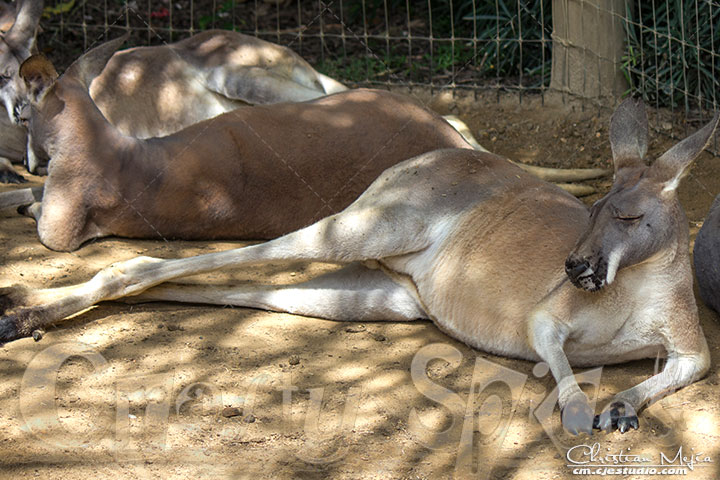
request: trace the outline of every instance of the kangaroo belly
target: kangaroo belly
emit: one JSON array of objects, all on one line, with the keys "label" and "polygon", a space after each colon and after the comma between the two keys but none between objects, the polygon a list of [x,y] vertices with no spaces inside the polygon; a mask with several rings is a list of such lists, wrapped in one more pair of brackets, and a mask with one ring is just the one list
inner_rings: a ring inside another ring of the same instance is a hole
[{"label": "kangaroo belly", "polygon": [[431,275],[419,279],[418,288],[427,308],[440,327],[474,347],[490,352],[533,360],[539,359],[528,342],[528,320],[530,313],[545,297],[565,279],[564,261],[587,221],[586,209],[574,199],[541,182],[531,182],[530,187],[519,184],[517,189],[511,183],[504,193],[483,201],[464,215],[452,237],[448,239],[435,256]]}]

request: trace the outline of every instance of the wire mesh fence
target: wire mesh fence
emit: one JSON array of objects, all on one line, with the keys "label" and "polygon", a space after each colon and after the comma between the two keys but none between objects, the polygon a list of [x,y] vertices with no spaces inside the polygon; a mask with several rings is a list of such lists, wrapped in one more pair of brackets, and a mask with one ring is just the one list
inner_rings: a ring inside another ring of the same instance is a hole
[{"label": "wire mesh fence", "polygon": [[657,107],[667,107],[673,109],[681,109],[687,112],[697,108],[716,109],[718,105],[717,90],[719,85],[717,76],[720,58],[717,49],[720,45],[720,2],[708,0],[697,0],[693,2],[674,0],[642,2],[627,5],[624,19],[626,23],[627,39],[622,68],[631,90],[640,94],[649,102]]},{"label": "wire mesh fence", "polygon": [[133,32],[132,43],[139,45],[175,41],[197,32],[213,28],[231,29],[290,46],[323,72],[354,85],[402,85],[477,89],[486,88],[542,91],[549,86],[552,26],[549,20],[551,0],[516,1],[512,0],[481,1],[341,0],[312,1],[304,0],[279,1],[255,0],[149,0],[86,2],[72,0],[47,9],[40,45],[66,64],[99,39],[108,38],[128,29]]},{"label": "wire mesh fence", "polygon": [[[545,96],[551,88],[576,97],[598,97],[598,92],[587,89],[589,84],[614,82],[596,66],[608,61],[620,79],[621,88],[601,90],[617,97],[629,93],[639,95],[656,108],[666,108],[691,120],[705,118],[708,111],[718,109],[718,77],[720,38],[720,3],[716,0],[308,0],[107,0],[97,1],[61,0],[47,4],[38,45],[64,67],[91,45],[131,30],[131,44],[142,45],[176,41],[199,31],[215,28],[235,30],[291,47],[322,72],[354,86],[419,86],[434,89],[507,91]],[[620,52],[615,56],[604,49],[611,37],[620,38]],[[561,72],[561,56],[579,64]],[[577,59],[566,53],[575,49]],[[603,14],[610,22],[601,23]]]}]

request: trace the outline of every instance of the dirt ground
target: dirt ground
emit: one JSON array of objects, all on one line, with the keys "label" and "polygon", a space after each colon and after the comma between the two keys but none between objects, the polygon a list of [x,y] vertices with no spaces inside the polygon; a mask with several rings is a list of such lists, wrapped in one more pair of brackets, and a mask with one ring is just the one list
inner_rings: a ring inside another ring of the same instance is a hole
[{"label": "dirt ground", "polygon": [[[599,454],[640,454],[649,466],[681,454],[694,462],[686,478],[713,479],[720,477],[719,380],[720,328],[717,315],[699,303],[700,315],[714,361],[708,377],[655,403],[641,413],[639,431],[572,437],[562,431],[558,409],[552,411],[555,383],[544,366],[480,353],[446,336],[430,323],[343,323],[247,309],[159,303],[136,305],[106,302],[50,329],[41,341],[19,340],[0,347],[0,478],[74,479],[79,478],[173,478],[430,479],[441,478],[544,479],[585,478],[574,473],[565,454],[581,458],[582,448],[598,443]],[[535,96],[497,101],[495,96],[456,99],[439,93],[430,104],[441,113],[456,113],[468,123],[482,144],[491,150],[523,162],[555,166],[609,166],[608,110],[542,106]],[[0,212],[0,285],[61,286],[84,281],[106,264],[140,255],[175,257],[218,251],[246,244],[241,242],[174,242],[107,239],[94,242],[73,253],[51,252],[38,242],[33,221],[7,210]],[[694,235],[720,186],[720,161],[706,152],[697,162],[679,191]],[[599,411],[618,392],[649,377],[657,367],[654,359],[588,371]],[[282,283],[298,281],[334,267],[318,264],[272,265],[251,271],[223,271],[198,279],[206,283],[257,281]],[[652,114],[662,133],[652,132],[650,152],[657,155],[674,143],[666,134],[684,135],[683,129]],[[584,200],[591,203],[609,188],[609,178],[593,183],[600,193]],[[656,476],[631,475],[627,478],[652,478]],[[486,386],[495,376],[502,381]],[[432,359],[424,370],[422,360]]]}]

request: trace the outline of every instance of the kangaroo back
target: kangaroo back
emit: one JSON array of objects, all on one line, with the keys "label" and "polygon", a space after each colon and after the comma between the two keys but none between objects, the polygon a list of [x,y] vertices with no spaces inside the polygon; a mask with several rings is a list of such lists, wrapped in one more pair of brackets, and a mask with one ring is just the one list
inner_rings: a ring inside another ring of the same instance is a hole
[{"label": "kangaroo back", "polygon": [[720,194],[715,199],[705,220],[702,227],[698,233],[695,242],[693,254],[694,265],[701,298],[705,304],[720,313]]}]

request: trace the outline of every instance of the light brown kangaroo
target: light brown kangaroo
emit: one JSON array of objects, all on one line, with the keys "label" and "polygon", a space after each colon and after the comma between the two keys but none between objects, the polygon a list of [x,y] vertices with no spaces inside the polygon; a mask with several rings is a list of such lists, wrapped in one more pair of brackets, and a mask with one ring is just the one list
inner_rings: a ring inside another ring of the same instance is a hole
[{"label": "light brown kangaroo", "polygon": [[[594,428],[626,430],[639,427],[636,412],[650,400],[702,378],[710,365],[709,351],[698,320],[688,253],[688,225],[675,190],[681,178],[713,134],[718,118],[662,155],[649,167],[645,165],[647,121],[642,103],[626,99],[612,117],[610,134],[616,177],[611,191],[590,209],[556,186],[540,181],[499,156],[467,149],[446,149],[427,153],[388,168],[349,208],[302,229],[263,244],[183,259],[165,260],[142,257],[108,266],[86,283],[63,288],[28,291],[18,287],[6,291],[4,316],[0,321],[0,340],[19,338],[103,300],[175,301],[252,307],[331,319],[367,321],[430,319],[446,333],[474,347],[492,353],[548,363],[558,383],[563,425],[572,433],[589,432]],[[228,267],[262,265],[268,262],[303,260],[345,263],[345,268],[298,285],[248,285],[224,287],[162,284],[174,279]],[[664,371],[617,395],[606,411],[596,417],[573,376],[571,366],[604,365],[659,355],[667,356]]]}]

